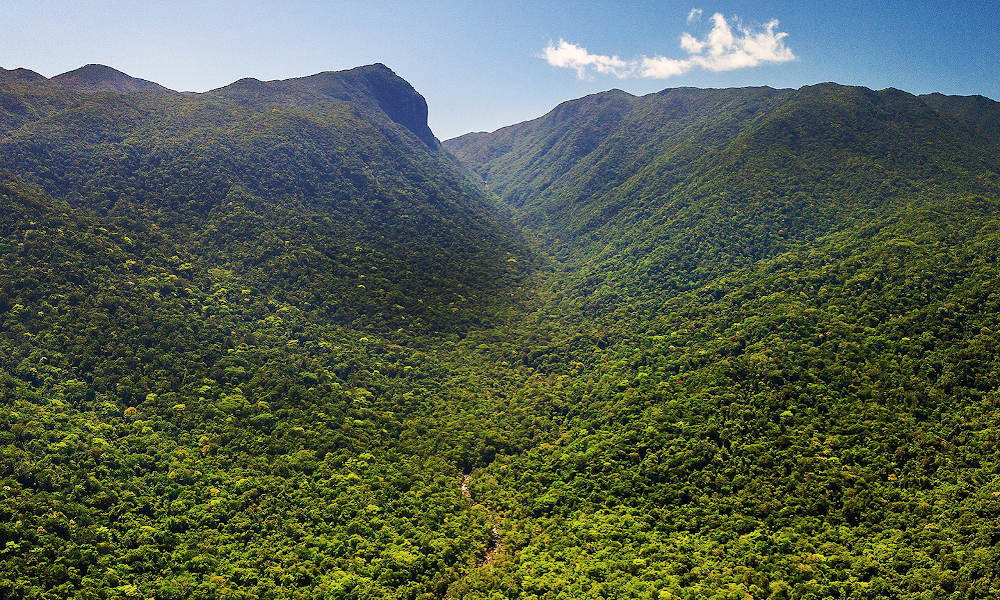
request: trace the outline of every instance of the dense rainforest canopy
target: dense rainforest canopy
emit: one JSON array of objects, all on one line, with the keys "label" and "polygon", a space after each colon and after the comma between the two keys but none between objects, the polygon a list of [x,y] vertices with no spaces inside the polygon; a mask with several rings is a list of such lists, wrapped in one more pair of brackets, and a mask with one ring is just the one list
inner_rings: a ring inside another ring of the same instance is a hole
[{"label": "dense rainforest canopy", "polygon": [[981,97],[922,96],[826,84],[798,89],[672,89],[639,98],[616,90],[565,103],[537,120],[439,143],[427,127],[425,100],[383,64],[283,81],[244,80],[204,94],[179,93],[97,64],[49,79],[23,69],[0,70],[0,599],[113,598],[474,598],[493,599],[648,598],[996,598],[1000,582],[1000,105]]}]

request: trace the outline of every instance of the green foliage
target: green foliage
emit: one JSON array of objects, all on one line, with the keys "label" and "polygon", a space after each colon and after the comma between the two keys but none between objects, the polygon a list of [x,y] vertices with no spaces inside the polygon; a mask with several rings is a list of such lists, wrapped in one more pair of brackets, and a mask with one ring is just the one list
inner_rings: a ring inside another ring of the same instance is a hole
[{"label": "green foliage", "polygon": [[154,92],[123,94],[78,92],[50,84],[12,85],[0,91],[7,103],[26,108],[7,112],[10,130],[0,129],[0,172],[36,185],[80,211],[128,219],[167,231],[177,246],[197,255],[192,265],[229,270],[251,294],[289,302],[321,319],[368,328],[458,329],[483,322],[506,282],[521,275],[525,265],[515,231],[467,180],[455,161],[427,136],[423,98],[387,68],[375,66],[270,84],[245,80],[206,94]]},{"label": "green foliage", "polygon": [[609,346],[579,346],[569,338],[553,345],[570,361],[593,366],[571,382],[554,368],[549,376],[552,407],[566,415],[562,437],[493,463],[486,472],[496,481],[482,493],[508,517],[518,557],[494,580],[467,580],[466,597],[490,597],[491,589],[512,597],[755,597],[990,597],[1000,577],[1000,443],[1000,358],[995,351],[1000,338],[998,200],[972,197],[936,205],[909,206],[895,215],[820,239],[815,246],[781,255],[669,299],[647,299],[652,304],[623,307],[622,315],[656,313],[654,318],[607,317]]},{"label": "green foliage", "polygon": [[904,93],[826,85],[798,90],[672,90],[636,99],[615,91],[565,104],[537,121],[446,142],[515,212],[556,267],[538,291],[545,304],[526,322],[523,362],[534,371],[522,390],[537,412],[556,416],[560,434],[517,455],[500,457],[481,473],[483,500],[504,516],[512,558],[488,574],[474,573],[453,586],[457,598],[988,598],[1000,590],[1000,538],[998,302],[1000,188],[997,145],[961,118]]},{"label": "green foliage", "polygon": [[490,187],[484,194],[426,132],[423,99],[382,66],[281,82],[245,80],[208,94],[82,92],[16,70],[0,76],[0,351],[0,598],[775,598],[991,598],[1000,590],[1000,294],[1000,200],[996,145],[985,132],[992,107],[828,85],[798,90],[671,90],[638,99],[617,90],[568,103],[538,121],[447,143]]},{"label": "green foliage", "polygon": [[473,134],[444,143],[519,213],[519,222],[539,231],[543,250],[558,259],[568,273],[563,283],[579,295],[594,295],[593,308],[599,310],[651,294],[674,294],[856,223],[883,215],[914,199],[933,200],[971,193],[995,195],[1000,187],[997,144],[946,118],[914,96],[890,89],[879,92],[824,83],[795,90],[760,88],[719,90],[673,89],[637,98],[616,90],[565,103],[543,117],[489,134]]}]

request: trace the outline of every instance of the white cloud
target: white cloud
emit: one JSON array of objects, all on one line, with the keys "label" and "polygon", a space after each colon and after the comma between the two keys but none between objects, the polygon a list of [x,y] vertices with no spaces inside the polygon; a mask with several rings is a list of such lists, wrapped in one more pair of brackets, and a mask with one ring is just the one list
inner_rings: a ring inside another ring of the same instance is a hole
[{"label": "white cloud", "polygon": [[703,13],[702,9],[698,8],[692,8],[689,13],[687,17],[687,23],[692,23],[701,19]]},{"label": "white cloud", "polygon": [[639,64],[638,75],[645,78],[652,78],[663,79],[683,74],[691,69],[691,64],[689,60],[674,59],[660,56],[652,57],[643,56]]},{"label": "white cloud", "polygon": [[616,56],[608,56],[591,54],[584,48],[561,39],[556,46],[551,43],[543,50],[542,56],[549,64],[558,67],[575,69],[579,78],[585,78],[589,69],[592,69],[598,73],[615,75],[621,78],[627,76],[628,64]]},{"label": "white cloud", "polygon": [[[776,31],[779,24],[776,19],[769,21],[761,28],[753,30],[734,20],[735,30],[721,13],[715,13],[711,19],[713,28],[701,39],[685,31],[680,38],[679,47],[689,55],[684,58],[672,58],[656,55],[651,57],[645,55],[625,61],[617,56],[591,54],[586,48],[560,39],[556,46],[550,42],[541,55],[551,66],[575,69],[579,78],[584,79],[594,72],[619,77],[667,78],[683,74],[695,68],[718,72],[758,66],[767,63],[781,63],[795,60],[795,54],[784,44],[788,33]],[[700,9],[692,9],[688,21],[700,17]]]},{"label": "white cloud", "polygon": [[[738,26],[738,34],[734,35],[729,25],[723,16],[717,13],[712,18],[714,24],[703,45],[693,52],[688,50],[692,55],[689,59],[696,65],[711,71],[725,71],[757,66],[763,63],[781,63],[796,59],[793,52],[785,46],[784,39],[788,33],[775,31],[779,24],[777,20],[772,20],[765,24],[763,28],[757,31],[752,31],[742,26]],[[707,45],[707,53],[701,52]]]},{"label": "white cloud", "polygon": [[700,53],[707,43],[699,40],[690,34],[686,32],[681,35],[680,43],[680,47],[690,54],[695,54]]}]

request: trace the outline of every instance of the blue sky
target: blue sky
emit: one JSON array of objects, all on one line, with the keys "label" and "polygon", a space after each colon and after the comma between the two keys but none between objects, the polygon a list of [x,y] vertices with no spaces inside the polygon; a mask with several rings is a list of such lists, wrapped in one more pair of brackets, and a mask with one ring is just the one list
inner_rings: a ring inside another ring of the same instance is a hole
[{"label": "blue sky", "polygon": [[[0,67],[29,67],[48,77],[96,61],[179,90],[205,91],[246,76],[272,80],[382,61],[415,86],[429,100],[431,128],[442,139],[470,131],[488,130],[541,115],[561,101],[614,87],[638,94],[679,86],[720,87],[755,85],[790,87],[826,81],[880,88],[895,87],[916,93],[982,94],[1000,100],[1000,1],[942,2],[763,2],[649,1],[505,2],[451,1],[427,2],[223,2],[175,0],[171,2],[64,2],[8,0],[4,5],[4,35],[0,37]],[[731,35],[728,45],[711,45],[717,12]],[[691,35],[685,49],[680,46],[683,33]]]}]

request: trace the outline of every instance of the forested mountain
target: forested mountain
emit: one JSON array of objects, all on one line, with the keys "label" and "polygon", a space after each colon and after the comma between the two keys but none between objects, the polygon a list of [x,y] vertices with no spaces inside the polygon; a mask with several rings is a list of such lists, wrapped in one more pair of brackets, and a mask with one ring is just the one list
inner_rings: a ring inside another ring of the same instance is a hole
[{"label": "forested mountain", "polygon": [[97,64],[90,64],[77,69],[56,76],[50,79],[49,82],[62,87],[84,91],[128,92],[154,90],[161,91],[171,91],[156,83],[143,79],[132,77],[113,68]]},{"label": "forested mountain", "polygon": [[283,82],[242,81],[206,94],[71,89],[57,82],[22,76],[0,88],[3,127],[0,142],[0,597],[286,597],[309,594],[411,597],[443,589],[480,558],[490,538],[488,523],[458,493],[457,476],[471,453],[491,439],[460,445],[464,421],[443,429],[477,387],[444,385],[466,368],[424,343],[497,321],[519,301],[518,283],[528,262],[515,231],[428,132],[424,99],[386,67],[377,65]]},{"label": "forested mountain", "polygon": [[9,70],[0,67],[0,82],[7,84],[20,84],[45,80],[46,78],[40,74],[25,68],[17,68]]},{"label": "forested mountain", "polygon": [[1000,139],[1000,103],[983,96],[965,96],[945,95],[938,93],[934,93],[920,96],[922,100],[942,113],[973,127],[976,131],[991,137],[996,140]]},{"label": "forested mountain", "polygon": [[735,268],[743,267],[849,225],[890,213],[915,197],[930,200],[971,193],[996,194],[1000,161],[997,139],[935,110],[916,97],[893,89],[878,91],[823,83],[791,91],[765,88],[716,90],[673,89],[637,98],[616,90],[565,103],[541,118],[492,133],[452,139],[446,144],[506,202],[522,211],[521,222],[543,232],[551,252],[573,265],[583,293],[590,294],[603,284],[611,302],[623,294],[637,300],[647,294],[687,289]]},{"label": "forested mountain", "polygon": [[243,80],[203,94],[178,93],[97,65],[49,79],[21,68],[0,73],[0,598],[690,598],[992,598],[1000,588],[1000,157],[996,103],[980,97],[923,96],[827,84],[798,89],[672,89],[639,98],[618,90],[567,102],[535,121],[439,143],[427,126],[424,98],[382,64],[282,81]]},{"label": "forested mountain", "polygon": [[1000,150],[989,128],[998,104],[978,98],[919,98],[903,92],[823,84],[795,90],[672,90],[637,98],[616,90],[568,102],[535,121],[444,142],[512,211],[550,259],[551,275],[539,287],[546,303],[536,314],[523,359],[545,383],[531,385],[537,410],[562,415],[559,438],[492,462],[473,488],[502,514],[515,555],[502,572],[467,578],[454,587],[467,597],[505,597],[812,598],[988,597],[1000,590],[1000,495],[998,310]]},{"label": "forested mountain", "polygon": [[[437,143],[426,124],[427,107],[422,97],[382,64],[276,83],[244,80],[206,94],[178,94],[158,88],[140,93],[97,93],[66,88],[63,76],[1,90],[4,128],[0,132],[0,172],[39,186],[47,193],[77,209],[104,216],[130,218],[167,228],[171,237],[217,266],[233,269],[280,297],[300,296],[301,306],[330,319],[396,327],[409,318],[443,327],[482,319],[482,305],[515,264],[516,236]],[[65,75],[76,80],[88,67]],[[97,78],[91,82],[103,90],[110,89]]]}]

